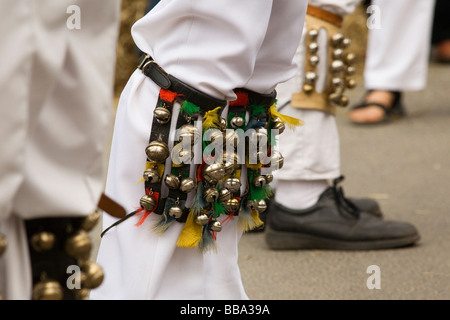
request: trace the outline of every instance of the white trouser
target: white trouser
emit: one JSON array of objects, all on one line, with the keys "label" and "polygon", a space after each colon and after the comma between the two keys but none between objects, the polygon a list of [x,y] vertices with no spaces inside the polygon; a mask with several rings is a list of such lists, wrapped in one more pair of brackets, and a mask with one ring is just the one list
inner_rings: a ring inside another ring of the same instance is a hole
[{"label": "white trouser", "polygon": [[434,0],[398,0],[394,1],[388,0],[373,0],[372,4],[378,6],[372,18],[380,20],[378,25],[375,19],[372,24],[373,28],[369,29],[364,75],[364,84],[367,89],[375,89],[405,91],[415,91],[424,89],[426,85],[431,37],[432,22],[434,10]]},{"label": "white trouser", "polygon": [[0,295],[7,299],[28,299],[31,291],[31,279],[23,219],[76,215],[86,215],[94,211],[104,187],[107,160],[106,153],[112,117],[113,76],[120,7],[120,1],[58,0],[10,0],[0,2],[0,39],[1,45],[0,78],[0,232],[6,234],[8,245],[6,252],[0,259]]},{"label": "white trouser", "polygon": [[[233,89],[243,87],[262,93],[268,93],[280,83],[295,75],[296,69],[293,57],[300,40],[306,8],[306,1],[292,0],[216,0],[212,2],[208,0],[187,1],[183,0],[162,0],[155,8],[133,26],[132,34],[139,48],[150,55],[168,72],[183,81],[217,98],[234,99]],[[155,214],[151,214],[140,227],[134,225],[140,218],[134,216],[107,232],[102,239],[97,260],[105,271],[105,280],[101,286],[91,292],[91,299],[247,299],[238,268],[238,244],[241,234],[235,226],[238,218],[233,218],[217,235],[218,252],[201,254],[197,248],[191,249],[175,247],[182,225],[176,222],[160,237],[148,229],[160,218]],[[145,186],[136,183],[143,175],[146,159],[144,150],[148,142],[152,120],[152,114],[158,94],[159,88],[138,70],[131,77],[121,96],[116,118],[106,190],[107,194],[118,201],[130,212],[137,208]],[[104,228],[109,226],[116,220],[104,215]]]},{"label": "white trouser", "polygon": [[[280,112],[303,120],[305,124],[294,131],[286,130],[280,136],[279,144],[280,150],[285,159],[283,168],[275,172],[276,183],[283,180],[293,181],[320,180],[334,179],[340,175],[340,148],[338,131],[334,115],[320,111],[294,108],[289,104],[292,94],[302,90],[305,61],[305,46],[304,42],[306,27],[301,42],[296,53],[296,57],[299,67],[298,71],[295,77],[277,87],[279,107],[287,104]],[[318,81],[316,87],[317,92],[322,92],[328,81],[328,74],[327,41],[330,36],[324,28],[319,33],[319,49]],[[343,16],[352,13],[361,0],[340,1],[336,0],[312,0],[310,4]],[[288,187],[294,193],[300,191]]]}]

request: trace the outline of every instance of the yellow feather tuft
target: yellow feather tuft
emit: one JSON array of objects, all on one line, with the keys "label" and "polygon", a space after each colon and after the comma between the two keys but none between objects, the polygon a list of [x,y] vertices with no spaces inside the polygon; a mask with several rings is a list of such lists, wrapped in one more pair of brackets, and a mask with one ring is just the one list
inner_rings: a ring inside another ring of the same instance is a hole
[{"label": "yellow feather tuft", "polygon": [[240,214],[243,213],[242,210],[238,217],[238,228],[244,232],[247,232],[252,230],[263,225],[264,223],[259,217],[259,213],[255,210],[251,210],[250,215],[248,214]]},{"label": "yellow feather tuft", "polygon": [[255,228],[258,227],[262,226],[264,224],[262,220],[259,217],[259,212],[255,210],[251,210],[251,215],[255,223]]},{"label": "yellow feather tuft", "polygon": [[262,163],[250,164],[249,162],[249,158],[247,154],[246,159],[246,167],[250,169],[250,170],[254,170],[255,171],[261,168],[262,168]]},{"label": "yellow feather tuft", "polygon": [[214,109],[206,112],[203,118],[202,128],[203,132],[211,128],[219,128],[221,123],[220,119],[219,112],[223,108],[219,107],[218,107]]},{"label": "yellow feather tuft", "polygon": [[188,216],[185,224],[180,234],[176,245],[179,247],[192,248],[196,247],[201,240],[202,236],[203,226],[195,222],[195,214],[191,211]]},{"label": "yellow feather tuft", "polygon": [[295,129],[296,126],[299,126],[304,124],[302,120],[282,114],[277,111],[276,106],[274,103],[270,108],[270,113],[273,119],[278,118],[283,122],[288,125],[289,128],[291,129]]}]

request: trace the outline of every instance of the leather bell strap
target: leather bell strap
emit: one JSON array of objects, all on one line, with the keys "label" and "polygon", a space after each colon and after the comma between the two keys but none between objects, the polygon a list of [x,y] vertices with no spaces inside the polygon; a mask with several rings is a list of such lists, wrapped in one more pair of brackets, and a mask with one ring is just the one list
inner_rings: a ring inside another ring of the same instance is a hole
[{"label": "leather bell strap", "polygon": [[32,299],[39,300],[47,299],[58,300],[65,300],[82,299],[82,291],[74,289],[82,289],[79,287],[72,287],[68,284],[76,285],[69,281],[71,276],[68,272],[70,266],[79,267],[81,271],[85,271],[86,276],[85,280],[80,282],[81,287],[88,289],[92,289],[98,286],[102,281],[104,277],[100,274],[87,274],[86,270],[95,270],[101,273],[101,267],[90,261],[88,261],[91,253],[92,244],[88,232],[94,227],[96,223],[92,224],[88,217],[54,217],[46,218],[28,219],[24,220],[25,228],[28,241],[33,289],[32,294]]},{"label": "leather bell strap", "polygon": [[[231,112],[228,117],[229,126],[233,125],[230,123],[235,115],[241,115],[248,113],[249,118],[248,122],[243,127],[244,130],[252,130],[267,129],[269,132],[272,121],[270,113],[270,107],[275,103],[276,95],[276,90],[269,94],[261,94],[243,88],[235,89],[237,97],[235,101],[230,103],[229,112]],[[256,199],[257,201],[262,200],[262,195],[266,198],[266,191],[269,186],[254,186],[254,179],[261,176],[261,170],[262,164],[259,158],[257,164],[249,163],[250,159],[246,159],[246,177],[247,181],[246,185],[246,189],[243,193],[239,195],[241,201],[240,205],[244,212],[249,212],[249,208],[247,208],[247,201]],[[269,154],[270,152],[270,135],[268,138],[266,149]],[[249,141],[249,143],[255,143],[255,141]],[[245,156],[249,157],[249,153]]]},{"label": "leather bell strap", "polygon": [[312,5],[308,5],[307,10],[307,14],[315,17],[328,22],[340,28],[342,25],[343,21],[343,17],[326,10],[323,9]]},{"label": "leather bell strap", "polygon": [[[210,111],[217,108],[223,108],[227,101],[216,99],[192,87],[167,73],[157,64],[153,60],[149,55],[143,55],[138,63],[138,68],[142,70],[144,74],[154,81],[161,89],[160,94],[156,108],[161,107],[161,102],[172,114],[173,105],[176,98],[182,106],[185,101],[196,107],[188,113],[181,109],[177,119],[176,128],[179,129],[183,124],[187,124]],[[180,222],[185,222],[189,211],[184,205],[188,194],[176,188],[171,188],[167,197],[163,198],[159,197],[157,208],[153,211],[158,214],[166,214],[172,204],[180,205],[184,213],[176,220]],[[167,146],[172,118],[163,124],[154,117],[149,141],[151,142],[156,140],[164,142]],[[172,162],[171,174],[181,179],[188,176],[192,164],[186,163],[176,166]],[[162,176],[158,185],[152,184],[146,180],[146,191],[157,192],[161,194],[161,184],[165,182]]]},{"label": "leather bell strap", "polygon": [[99,201],[98,206],[98,208],[104,211],[110,215],[116,218],[123,218],[126,214],[126,212],[124,208],[119,204],[109,197],[104,194],[102,194]]}]

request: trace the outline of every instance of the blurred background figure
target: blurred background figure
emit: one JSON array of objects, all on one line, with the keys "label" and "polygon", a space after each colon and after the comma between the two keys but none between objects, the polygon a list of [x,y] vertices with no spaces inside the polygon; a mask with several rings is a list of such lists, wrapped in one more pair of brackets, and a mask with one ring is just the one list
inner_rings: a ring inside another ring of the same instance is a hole
[{"label": "blurred background figure", "polygon": [[434,10],[434,0],[418,0],[414,1],[402,0],[393,1],[385,0],[372,0],[371,5],[376,6],[377,17],[380,21],[368,30],[368,39],[364,73],[364,85],[367,92],[362,102],[352,107],[348,115],[351,122],[362,125],[384,123],[404,116],[406,111],[402,101],[403,92],[423,90],[426,85]]},{"label": "blurred background figure", "polygon": [[436,47],[436,51],[435,58],[438,62],[446,63],[450,63],[450,21],[449,17],[450,11],[450,2],[446,0],[436,0],[434,15],[433,25],[432,42]]},{"label": "blurred background figure", "polygon": [[340,144],[335,115],[338,108],[349,104],[347,90],[355,87],[355,73],[356,55],[352,52],[351,39],[342,34],[342,25],[344,17],[352,13],[360,1],[315,0],[309,2],[305,31],[296,56],[299,67],[297,77],[277,87],[280,109],[286,114],[303,120],[305,124],[294,132],[287,130],[280,136],[279,145],[280,151],[285,157],[285,166],[275,174],[276,186],[274,199],[267,214],[266,242],[271,249],[313,249],[366,250],[391,248],[407,246],[416,243],[420,237],[418,231],[411,223],[385,220],[377,202],[368,198],[347,198],[340,183],[343,179],[340,170]]},{"label": "blurred background figure", "polygon": [[[97,280],[101,280],[101,267],[88,261],[91,245],[87,232],[94,226],[88,220],[95,215],[104,187],[104,179],[112,118],[114,66],[120,9],[120,1],[59,0],[16,0],[0,2],[0,114],[0,232],[3,240],[0,244],[3,254],[0,259],[0,294],[6,299],[70,299],[85,296],[85,290],[70,290],[66,285],[68,265],[78,265],[89,278],[99,271]],[[90,287],[100,284],[88,281],[84,283]]]}]

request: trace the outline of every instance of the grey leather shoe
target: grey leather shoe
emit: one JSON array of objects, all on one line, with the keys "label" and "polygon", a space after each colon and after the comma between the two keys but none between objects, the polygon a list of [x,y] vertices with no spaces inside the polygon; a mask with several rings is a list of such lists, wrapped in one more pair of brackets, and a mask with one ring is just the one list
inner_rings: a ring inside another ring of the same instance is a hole
[{"label": "grey leather shoe", "polygon": [[344,197],[342,189],[335,186],[329,188],[324,191],[315,205],[307,209],[301,210],[293,210],[273,201],[268,210],[266,226],[266,242],[271,249],[322,249],[345,250],[369,250],[394,248],[408,246],[414,244],[421,238],[417,230],[411,223],[384,220],[373,214],[360,210],[354,202],[349,200]]},{"label": "grey leather shoe", "polygon": [[[369,198],[347,198],[348,202],[349,201],[361,211],[363,211],[373,215],[377,217],[382,218],[383,214],[379,205],[377,201],[373,199]],[[264,223],[263,225],[251,231],[253,232],[260,232],[265,230],[265,226],[267,218],[267,215],[270,210],[260,213],[259,217]],[[345,178],[342,176],[333,180],[333,186],[329,188],[337,189],[339,183]],[[274,201],[272,197],[266,201],[269,208],[271,203],[273,201]]]}]

